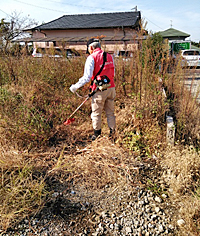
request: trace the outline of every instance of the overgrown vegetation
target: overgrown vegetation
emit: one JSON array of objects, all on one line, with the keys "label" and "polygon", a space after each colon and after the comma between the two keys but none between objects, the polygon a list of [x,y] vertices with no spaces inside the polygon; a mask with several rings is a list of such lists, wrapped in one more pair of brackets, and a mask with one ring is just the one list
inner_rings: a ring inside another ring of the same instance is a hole
[{"label": "overgrown vegetation", "polygon": [[[199,232],[199,224],[196,220],[199,216],[199,172],[200,168],[199,151],[200,132],[199,107],[192,93],[185,88],[184,83],[185,70],[181,67],[178,61],[173,62],[166,52],[158,34],[139,45],[142,50],[135,51],[132,58],[119,58],[115,59],[116,69],[115,77],[117,94],[116,103],[117,131],[115,146],[111,147],[112,143],[108,139],[94,142],[83,151],[78,152],[77,148],[85,145],[92,130],[90,118],[90,103],[85,104],[76,114],[76,122],[69,126],[62,126],[67,117],[81,104],[81,99],[72,94],[68,87],[82,76],[85,60],[84,56],[70,59],[42,58],[37,59],[24,55],[19,56],[1,55],[0,60],[0,98],[1,168],[0,172],[1,176],[0,201],[1,229],[5,230],[18,220],[40,210],[49,195],[47,179],[59,175],[59,179],[66,182],[73,180],[74,184],[78,182],[90,188],[100,189],[107,184],[122,185],[127,181],[126,177],[135,182],[132,173],[135,160],[150,160],[157,155],[157,163],[163,167],[163,177],[169,180],[167,185],[175,191],[170,196],[181,204],[188,202],[187,206],[191,210],[186,220],[186,228],[195,234]],[[173,115],[176,128],[175,146],[173,152],[166,142],[166,115]],[[88,93],[88,85],[78,91],[83,96]],[[103,122],[102,130],[106,136],[107,125]],[[182,212],[183,218],[186,213]],[[188,152],[188,147],[192,148]]]}]

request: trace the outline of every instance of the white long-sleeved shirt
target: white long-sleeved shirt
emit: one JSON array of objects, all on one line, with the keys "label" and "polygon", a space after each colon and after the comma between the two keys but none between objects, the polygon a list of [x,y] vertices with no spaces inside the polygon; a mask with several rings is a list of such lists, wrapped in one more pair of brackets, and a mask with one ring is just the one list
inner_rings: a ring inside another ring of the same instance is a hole
[{"label": "white long-sleeved shirt", "polygon": [[84,70],[84,74],[75,85],[77,89],[83,86],[87,83],[90,82],[91,77],[93,76],[94,64],[94,58],[90,55],[89,55],[86,60]]}]

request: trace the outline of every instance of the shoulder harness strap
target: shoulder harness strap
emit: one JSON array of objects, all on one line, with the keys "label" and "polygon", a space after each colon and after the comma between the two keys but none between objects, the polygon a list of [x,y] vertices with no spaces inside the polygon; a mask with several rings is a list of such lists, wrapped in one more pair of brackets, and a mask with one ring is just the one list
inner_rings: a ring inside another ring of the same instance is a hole
[{"label": "shoulder harness strap", "polygon": [[100,69],[96,75],[95,74],[94,80],[91,81],[91,86],[93,86],[94,81],[96,78],[102,71],[104,67],[105,63],[107,60],[107,54],[104,50],[103,55],[103,63]]}]

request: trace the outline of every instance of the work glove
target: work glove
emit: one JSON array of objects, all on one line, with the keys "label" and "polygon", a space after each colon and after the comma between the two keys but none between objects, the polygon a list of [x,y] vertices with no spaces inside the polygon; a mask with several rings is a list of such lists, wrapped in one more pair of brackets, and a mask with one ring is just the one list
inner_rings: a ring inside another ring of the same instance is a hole
[{"label": "work glove", "polygon": [[69,90],[73,93],[75,93],[78,88],[77,88],[75,84],[72,84],[69,89],[71,89]]}]

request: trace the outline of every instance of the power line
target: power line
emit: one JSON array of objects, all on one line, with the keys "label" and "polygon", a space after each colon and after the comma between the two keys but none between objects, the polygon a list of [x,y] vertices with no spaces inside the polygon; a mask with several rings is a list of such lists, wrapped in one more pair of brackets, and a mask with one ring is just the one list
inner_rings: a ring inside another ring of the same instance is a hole
[{"label": "power line", "polygon": [[[51,0],[43,0],[46,1],[50,2],[64,5],[68,5],[72,6],[86,8],[95,9],[110,10],[107,8],[91,7],[83,5],[74,4],[59,2]],[[36,5],[28,3],[18,0],[12,0],[26,5],[27,5],[43,9],[47,10],[60,12],[63,13],[67,13],[63,11],[62,11],[49,8],[43,7]]]},{"label": "power line", "polygon": [[44,0],[42,1],[46,1],[50,2],[64,5],[68,5],[72,6],[86,8],[95,9],[99,8],[97,9],[110,10],[107,8],[103,8],[95,7],[91,7],[83,5],[75,4],[67,3],[59,2],[51,0]]},{"label": "power line", "polygon": [[[157,25],[153,22],[143,15],[145,19],[146,18],[148,21],[149,22],[150,22],[157,27],[163,30],[163,28],[161,28],[161,27]],[[143,11],[140,12],[143,14]]]},{"label": "power line", "polygon": [[0,9],[0,11],[11,17],[11,15],[10,15],[4,11]]},{"label": "power line", "polygon": [[[12,0],[26,5],[27,5],[43,9],[47,10],[60,12],[66,14],[67,12],[62,11],[49,8],[43,7],[36,5],[28,3],[18,0]],[[64,3],[51,0],[45,0],[43,1],[53,2],[51,3],[56,3],[60,4],[73,6],[87,8],[93,9],[97,9],[99,7],[91,7],[82,5],[74,4]],[[146,17],[143,14],[144,18],[145,18],[154,25],[159,28],[162,29],[162,28],[157,25],[150,20]],[[109,10],[107,7],[107,9],[103,8],[100,8],[98,9]],[[1,11],[5,13],[6,15],[10,15],[8,14],[2,10],[0,10]]]},{"label": "power line", "polygon": [[39,8],[47,10],[59,12],[67,14],[66,13],[66,12],[58,10],[48,8],[39,6],[38,5],[30,4],[22,1],[16,0],[12,0],[26,5],[27,5]]},{"label": "power line", "polygon": [[154,23],[146,17],[143,15],[144,17],[145,18],[154,25],[159,28],[163,30],[164,29]]}]

